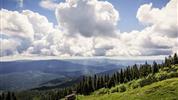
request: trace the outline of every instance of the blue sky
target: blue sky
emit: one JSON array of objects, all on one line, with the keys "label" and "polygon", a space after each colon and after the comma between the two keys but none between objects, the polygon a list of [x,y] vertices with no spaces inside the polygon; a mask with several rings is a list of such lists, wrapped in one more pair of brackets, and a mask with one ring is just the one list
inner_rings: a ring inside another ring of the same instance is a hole
[{"label": "blue sky", "polygon": [[[160,8],[164,7],[169,1],[170,0],[106,0],[109,2],[113,4],[115,8],[119,11],[120,21],[118,23],[118,27],[121,32],[129,32],[133,30],[140,30],[144,28],[144,26],[140,23],[139,22],[137,18],[136,19],[136,14],[139,7],[144,4],[147,3],[147,4],[152,3],[153,5],[153,7]],[[39,12],[38,13],[47,17],[49,21],[55,24],[57,24],[56,18],[53,11],[46,9],[43,8],[39,6],[39,4],[41,0],[24,0],[22,8],[19,8],[18,0],[1,0],[1,8],[2,8],[10,10],[15,10],[19,11],[20,10],[29,9],[35,12]],[[56,3],[64,2],[66,0],[55,0]]]}]

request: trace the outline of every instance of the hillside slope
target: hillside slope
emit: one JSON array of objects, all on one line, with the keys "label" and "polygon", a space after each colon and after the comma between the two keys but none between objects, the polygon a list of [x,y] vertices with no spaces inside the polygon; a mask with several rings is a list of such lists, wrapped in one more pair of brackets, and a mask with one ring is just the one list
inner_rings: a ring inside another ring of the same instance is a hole
[{"label": "hillside slope", "polygon": [[122,93],[116,92],[117,93],[112,93],[101,95],[96,95],[97,91],[92,95],[86,96],[82,96],[80,95],[76,98],[79,100],[178,100],[178,78],[173,78],[169,79],[153,83],[153,84],[148,85],[141,88],[131,89],[133,90],[128,90]]}]

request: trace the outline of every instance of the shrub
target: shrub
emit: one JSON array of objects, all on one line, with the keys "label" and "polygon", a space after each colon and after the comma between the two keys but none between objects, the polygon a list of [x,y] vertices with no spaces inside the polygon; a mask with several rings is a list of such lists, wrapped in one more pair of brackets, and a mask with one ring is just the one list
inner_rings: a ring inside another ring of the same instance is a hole
[{"label": "shrub", "polygon": [[118,88],[118,91],[121,92],[125,92],[126,91],[126,87],[124,85],[120,85]]},{"label": "shrub", "polygon": [[150,74],[145,78],[151,81],[155,81],[156,78],[155,77],[153,74]]},{"label": "shrub", "polygon": [[164,73],[166,72],[162,73],[164,72],[156,74],[156,76],[155,76],[158,81],[160,81],[168,78],[168,73]]},{"label": "shrub", "polygon": [[139,83],[137,82],[133,82],[131,85],[132,89],[134,89],[140,87]]},{"label": "shrub", "polygon": [[96,94],[106,94],[110,91],[109,90],[108,88],[102,88],[101,90],[100,88]]},{"label": "shrub", "polygon": [[111,89],[111,93],[119,92],[119,91],[118,87],[113,88]]},{"label": "shrub", "polygon": [[142,87],[146,85],[148,85],[152,83],[149,79],[143,78],[144,79],[140,79],[138,82],[139,86]]},{"label": "shrub", "polygon": [[174,71],[178,71],[178,66],[174,65],[172,65],[172,68]]},{"label": "shrub", "polygon": [[162,69],[164,70],[162,71],[167,71],[168,73],[169,69],[170,68],[166,67]]},{"label": "shrub", "polygon": [[170,72],[168,75],[169,78],[176,77],[178,77],[178,72]]},{"label": "shrub", "polygon": [[151,74],[149,75],[145,78],[140,79],[133,83],[132,86],[133,90],[135,88],[142,87],[146,85],[148,85],[156,81],[156,77],[155,79],[154,75]]}]

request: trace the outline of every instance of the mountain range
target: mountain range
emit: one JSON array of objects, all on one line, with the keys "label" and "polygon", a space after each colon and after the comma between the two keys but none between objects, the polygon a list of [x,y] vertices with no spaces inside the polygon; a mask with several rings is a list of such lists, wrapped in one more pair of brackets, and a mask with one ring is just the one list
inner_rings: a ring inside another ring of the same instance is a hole
[{"label": "mountain range", "polygon": [[[46,86],[51,86],[53,87],[58,86],[60,87],[67,86],[63,84],[69,84],[77,81],[81,76],[86,75],[90,75],[108,73],[119,70],[119,69],[129,65],[137,64],[141,64],[145,63],[145,60],[119,60],[105,59],[102,58],[98,59],[71,59],[59,60],[55,59],[45,60],[27,60],[7,61],[1,61],[0,64],[0,90],[24,90],[41,87]],[[149,60],[146,62],[150,63],[153,61]],[[160,60],[156,61],[159,62],[163,62]]]}]

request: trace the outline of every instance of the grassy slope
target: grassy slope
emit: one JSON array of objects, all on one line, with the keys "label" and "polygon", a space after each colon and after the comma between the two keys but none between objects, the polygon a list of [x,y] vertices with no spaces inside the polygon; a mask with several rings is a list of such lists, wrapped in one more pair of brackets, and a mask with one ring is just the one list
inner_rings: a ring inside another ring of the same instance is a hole
[{"label": "grassy slope", "polygon": [[178,100],[178,78],[171,78],[173,79],[169,79],[158,82],[156,82],[150,85],[142,87],[143,88],[140,88],[129,90],[125,92],[121,93],[116,92],[116,93],[107,94],[101,95],[95,95],[95,94],[88,96],[78,96],[77,98],[80,100]]}]

